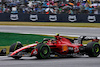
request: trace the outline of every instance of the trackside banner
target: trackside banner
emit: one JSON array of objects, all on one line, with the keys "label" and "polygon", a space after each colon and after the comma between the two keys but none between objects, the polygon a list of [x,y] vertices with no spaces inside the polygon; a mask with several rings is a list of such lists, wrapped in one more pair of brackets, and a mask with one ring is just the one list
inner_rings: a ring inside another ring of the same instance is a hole
[{"label": "trackside banner", "polygon": [[21,13],[15,14],[5,13],[1,13],[0,16],[0,21],[19,21],[32,22],[80,22],[78,23],[83,22],[87,22],[94,23],[92,22],[96,23],[100,23],[100,15],[96,15],[92,14],[93,15],[87,14],[78,14],[74,15],[64,14],[27,14]]}]

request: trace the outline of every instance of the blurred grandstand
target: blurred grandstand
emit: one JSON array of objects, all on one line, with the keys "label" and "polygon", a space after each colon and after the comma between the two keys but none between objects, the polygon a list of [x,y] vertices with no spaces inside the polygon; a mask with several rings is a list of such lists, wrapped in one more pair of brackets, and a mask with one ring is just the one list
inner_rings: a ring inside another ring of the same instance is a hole
[{"label": "blurred grandstand", "polygon": [[35,14],[60,14],[64,13],[71,14],[100,14],[100,0],[0,0],[0,13],[20,13]]}]

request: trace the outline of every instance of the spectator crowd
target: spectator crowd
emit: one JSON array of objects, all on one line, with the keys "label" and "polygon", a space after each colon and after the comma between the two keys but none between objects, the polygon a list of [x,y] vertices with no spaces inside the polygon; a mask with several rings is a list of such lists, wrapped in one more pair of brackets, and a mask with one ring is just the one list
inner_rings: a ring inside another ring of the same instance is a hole
[{"label": "spectator crowd", "polygon": [[34,14],[38,14],[36,13],[41,14],[60,14],[64,13],[71,14],[99,14],[100,12],[100,3],[98,2],[96,2],[96,3],[89,0],[83,1],[85,0],[81,1],[79,1],[75,2],[77,1],[71,1],[73,0],[69,1],[65,0],[67,1],[57,0],[39,0],[41,1],[37,0],[39,1],[35,0],[22,0],[25,2],[20,2],[20,0],[12,1],[14,0],[7,0],[3,2],[0,2],[0,13],[21,13]]}]

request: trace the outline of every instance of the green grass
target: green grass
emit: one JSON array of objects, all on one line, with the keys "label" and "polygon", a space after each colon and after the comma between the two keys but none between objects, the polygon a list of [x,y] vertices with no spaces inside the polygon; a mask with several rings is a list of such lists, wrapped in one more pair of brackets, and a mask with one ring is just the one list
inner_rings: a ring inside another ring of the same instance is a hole
[{"label": "green grass", "polygon": [[35,41],[41,42],[43,39],[44,38],[54,38],[51,36],[38,35],[32,34],[25,34],[11,33],[6,33],[0,32],[0,51],[4,48],[8,49],[7,50],[7,55],[9,52],[10,45],[12,45],[12,44],[17,42],[18,41],[19,41],[24,45],[35,43]]},{"label": "green grass", "polygon": [[0,22],[0,25],[11,25],[24,26],[53,26],[60,27],[58,26],[63,27],[87,27],[100,28],[100,23],[78,23],[74,22],[74,23],[60,22]]},{"label": "green grass", "polygon": [[41,42],[43,39],[44,38],[54,38],[50,36],[37,35],[33,34],[24,34],[10,33],[2,33],[1,31],[0,36],[0,46],[10,46],[12,44],[17,42],[18,41],[19,41],[23,44],[28,44],[35,43],[35,41],[37,41]]}]

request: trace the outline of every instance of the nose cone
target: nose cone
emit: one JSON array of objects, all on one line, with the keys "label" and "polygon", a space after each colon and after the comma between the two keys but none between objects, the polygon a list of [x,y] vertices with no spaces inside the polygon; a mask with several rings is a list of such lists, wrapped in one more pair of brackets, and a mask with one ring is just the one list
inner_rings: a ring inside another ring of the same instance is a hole
[{"label": "nose cone", "polygon": [[36,44],[32,44],[28,45],[16,50],[17,51],[12,52],[11,51],[9,55],[12,56],[16,55],[17,53],[28,48],[33,47],[38,45]]}]

